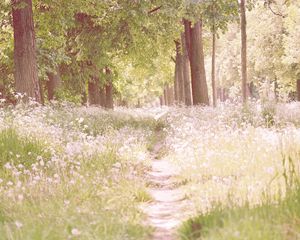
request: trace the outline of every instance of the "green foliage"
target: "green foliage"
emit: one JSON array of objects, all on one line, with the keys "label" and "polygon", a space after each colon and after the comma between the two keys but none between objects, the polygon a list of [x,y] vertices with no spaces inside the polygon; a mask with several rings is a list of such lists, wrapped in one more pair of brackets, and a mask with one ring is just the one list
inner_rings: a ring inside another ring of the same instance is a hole
[{"label": "green foliage", "polygon": [[[299,77],[299,60],[298,47],[299,29],[297,28],[299,20],[298,13],[300,8],[299,3],[293,2],[289,4],[283,4],[283,1],[273,1],[272,7],[285,16],[284,19],[282,16],[276,15],[267,7],[260,2],[256,3],[249,13],[247,11],[248,61],[248,80],[254,84],[254,89],[259,89],[267,82],[277,85],[277,93],[284,94],[288,94],[295,91],[295,87],[296,81]],[[217,57],[217,65],[218,85],[228,88],[232,86],[240,83],[241,76],[240,59],[240,33],[239,27],[235,22],[229,25],[229,31],[221,36],[218,42]]]}]

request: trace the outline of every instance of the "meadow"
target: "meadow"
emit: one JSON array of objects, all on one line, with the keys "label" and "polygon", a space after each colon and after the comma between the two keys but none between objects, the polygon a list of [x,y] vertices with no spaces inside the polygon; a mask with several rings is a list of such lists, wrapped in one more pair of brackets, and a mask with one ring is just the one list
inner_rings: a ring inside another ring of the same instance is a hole
[{"label": "meadow", "polygon": [[180,239],[300,239],[300,198],[299,183],[300,125],[300,104],[294,103],[268,106],[252,101],[247,107],[233,103],[226,103],[216,108],[206,107],[172,107],[133,109],[118,108],[114,111],[106,111],[96,107],[81,107],[70,104],[56,104],[41,106],[35,104],[4,108],[0,112],[0,239],[150,239],[154,229],[146,224],[147,215],[138,207],[143,203],[153,201],[147,190],[146,172],[151,167],[152,149],[155,143],[164,137],[164,145],[159,158],[168,159],[179,171],[175,181],[189,203],[186,212],[189,218],[178,227],[177,232]]}]

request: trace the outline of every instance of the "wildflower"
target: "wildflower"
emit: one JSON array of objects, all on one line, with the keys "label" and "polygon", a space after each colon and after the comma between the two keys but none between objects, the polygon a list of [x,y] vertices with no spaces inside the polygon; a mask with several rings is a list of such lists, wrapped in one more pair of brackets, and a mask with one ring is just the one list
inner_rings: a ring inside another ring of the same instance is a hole
[{"label": "wildflower", "polygon": [[23,167],[24,169],[24,165],[20,164],[18,164],[18,168],[22,169]]},{"label": "wildflower", "polygon": [[8,186],[12,186],[13,184],[13,182],[12,181],[8,181],[7,184]]},{"label": "wildflower", "polygon": [[19,221],[15,221],[15,224],[18,229],[22,228],[23,226],[23,224]]},{"label": "wildflower", "polygon": [[19,202],[23,201],[24,197],[22,194],[19,194],[17,197],[18,201],[21,201]]},{"label": "wildflower", "polygon": [[114,166],[112,167],[117,168],[121,168],[121,163],[118,162],[112,165]]},{"label": "wildflower", "polygon": [[71,231],[72,235],[77,236],[78,236],[82,233],[76,228],[73,228]]},{"label": "wildflower", "polygon": [[42,166],[46,165],[45,164],[43,160],[40,160],[39,164]]},{"label": "wildflower", "polygon": [[85,120],[83,118],[79,118],[78,121],[79,125],[80,124]]}]

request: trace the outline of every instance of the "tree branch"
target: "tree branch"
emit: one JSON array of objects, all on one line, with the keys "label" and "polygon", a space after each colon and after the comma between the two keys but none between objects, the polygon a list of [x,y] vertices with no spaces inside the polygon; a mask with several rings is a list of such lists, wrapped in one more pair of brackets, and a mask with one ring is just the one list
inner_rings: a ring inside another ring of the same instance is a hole
[{"label": "tree branch", "polygon": [[268,1],[267,3],[268,7],[273,14],[277,16],[279,16],[283,18],[287,17],[287,15],[284,15],[280,13],[275,12],[271,7],[271,3]]},{"label": "tree branch", "polygon": [[161,6],[155,8],[149,11],[148,12],[149,15],[161,9],[162,8],[162,4]]}]

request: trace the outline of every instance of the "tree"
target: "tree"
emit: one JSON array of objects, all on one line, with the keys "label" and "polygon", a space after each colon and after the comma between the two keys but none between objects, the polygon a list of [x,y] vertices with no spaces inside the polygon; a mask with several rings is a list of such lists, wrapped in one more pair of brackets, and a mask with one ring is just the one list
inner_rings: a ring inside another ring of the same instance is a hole
[{"label": "tree", "polygon": [[186,106],[191,106],[192,104],[191,90],[190,75],[190,64],[187,45],[185,35],[183,32],[181,35],[182,53],[183,74],[184,90],[184,102]]},{"label": "tree", "polygon": [[184,103],[184,62],[183,57],[182,48],[181,44],[179,40],[177,40],[175,41],[176,49],[176,54],[175,73],[176,71],[175,78],[175,92],[176,92],[175,96],[177,96],[177,103],[181,104]]},{"label": "tree", "polygon": [[246,13],[245,0],[240,0],[240,7],[241,33],[241,54],[242,74],[242,96],[243,102],[244,104],[247,100],[247,44],[246,21]]},{"label": "tree", "polygon": [[191,24],[185,25],[187,28],[185,32],[186,36],[190,31],[190,36],[191,37],[187,36],[187,42],[190,42],[190,59],[191,71],[192,87],[193,105],[209,105],[208,91],[207,87],[205,70],[204,59],[203,43],[202,36],[202,20],[197,21],[192,28]]},{"label": "tree", "polygon": [[89,105],[99,105],[101,104],[101,100],[99,82],[99,78],[97,77],[91,77],[91,78],[88,82],[88,95]]},{"label": "tree", "polygon": [[105,93],[106,97],[106,102],[105,100],[106,106],[106,108],[111,109],[115,108],[114,107],[113,98],[113,89],[112,74],[109,68],[106,68],[106,73],[107,79],[106,83],[107,82],[105,87],[106,91]]},{"label": "tree", "polygon": [[14,73],[16,89],[17,92],[28,95],[26,97],[34,98],[37,102],[41,102],[41,96],[39,83],[38,76],[38,72],[36,54],[36,50],[35,35],[33,17],[32,4],[32,0],[13,0],[12,3],[13,27],[14,31],[14,64],[15,68]]}]

